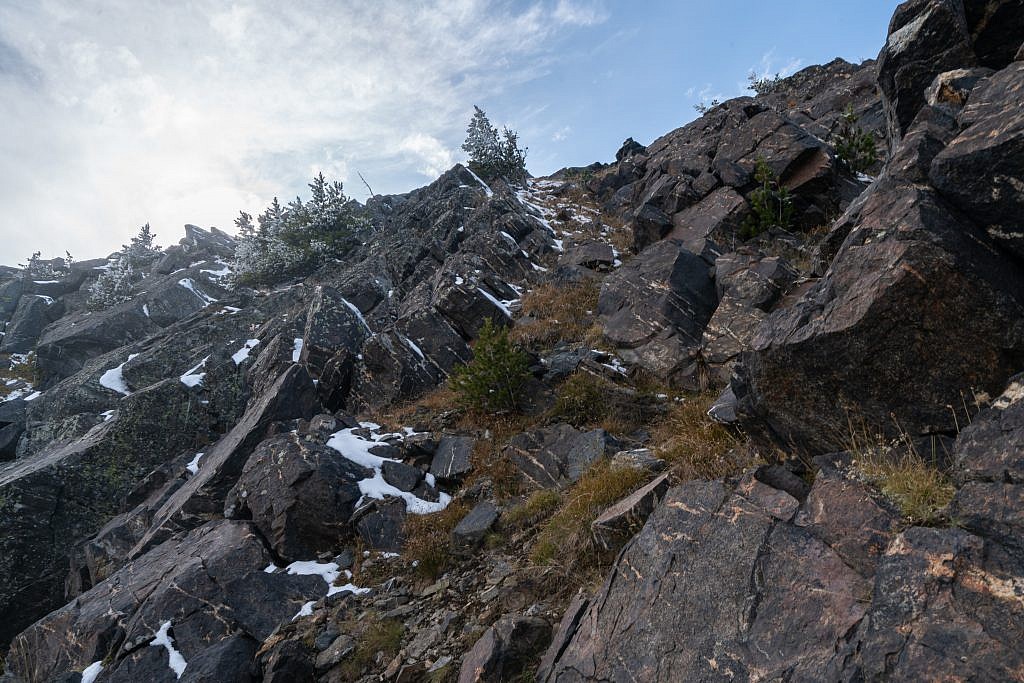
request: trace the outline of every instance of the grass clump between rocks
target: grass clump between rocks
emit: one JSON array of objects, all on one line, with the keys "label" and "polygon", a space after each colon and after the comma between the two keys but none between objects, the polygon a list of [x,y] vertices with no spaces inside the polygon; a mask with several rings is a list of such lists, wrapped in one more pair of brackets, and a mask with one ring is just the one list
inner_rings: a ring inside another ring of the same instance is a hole
[{"label": "grass clump between rocks", "polygon": [[541,489],[533,493],[522,503],[513,507],[502,515],[501,522],[504,527],[513,530],[525,529],[536,525],[548,519],[558,508],[562,501],[562,496],[558,491],[551,489]]},{"label": "grass clump between rocks", "polygon": [[525,319],[516,325],[513,334],[517,342],[528,346],[549,347],[561,342],[570,343],[600,340],[600,327],[595,323],[599,292],[597,283],[587,281],[563,286],[551,284],[540,285],[522,297],[522,310]]},{"label": "grass clump between rocks", "polygon": [[751,463],[728,457],[729,452],[740,445],[739,439],[731,433],[722,425],[713,421],[706,413],[716,398],[713,394],[708,393],[684,398],[673,403],[667,414],[653,429],[652,436],[657,456],[667,461],[681,479],[716,479],[734,474]]},{"label": "grass clump between rocks", "polygon": [[397,620],[382,620],[372,614],[356,638],[355,650],[338,665],[342,680],[357,680],[368,669],[377,664],[378,660],[386,662],[394,657],[399,651],[404,630],[403,624]]},{"label": "grass clump between rocks", "polygon": [[552,416],[577,425],[599,423],[607,417],[608,410],[607,395],[609,382],[587,372],[576,372],[557,388],[555,404],[552,410]]},{"label": "grass clump between rocks", "polygon": [[607,558],[594,540],[591,531],[591,523],[608,507],[639,488],[650,477],[646,471],[625,467],[616,467],[605,461],[599,461],[593,465],[574,486],[562,495],[562,502],[557,511],[542,525],[530,553],[530,559],[534,564],[558,567],[567,577],[601,566]]},{"label": "grass clump between rocks", "polygon": [[943,517],[942,512],[955,495],[955,489],[949,476],[938,467],[924,458],[908,440],[904,439],[894,444],[885,444],[879,440],[872,446],[859,448],[854,451],[854,466],[865,478],[898,507],[901,513],[914,524],[929,525],[939,523]]},{"label": "grass clump between rocks", "polygon": [[451,552],[450,536],[453,529],[470,510],[468,504],[462,501],[453,501],[441,511],[425,515],[407,515],[404,525],[405,544],[403,552],[404,556],[415,563],[417,574],[426,579],[435,580],[455,562]]}]

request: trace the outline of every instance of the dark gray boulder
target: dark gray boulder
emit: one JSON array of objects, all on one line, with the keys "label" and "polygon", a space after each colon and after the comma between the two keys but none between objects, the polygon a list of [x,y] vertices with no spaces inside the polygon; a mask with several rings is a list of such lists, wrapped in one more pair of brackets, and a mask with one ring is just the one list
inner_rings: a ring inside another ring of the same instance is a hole
[{"label": "dark gray boulder", "polygon": [[24,279],[20,277],[13,277],[0,283],[0,321],[7,322],[14,313],[17,307],[24,288]]},{"label": "dark gray boulder", "polygon": [[899,6],[890,21],[886,43],[878,56],[878,83],[887,122],[889,149],[894,151],[924,102],[925,90],[937,74],[954,69],[975,64],[963,3],[950,0],[912,0]]},{"label": "dark gray boulder", "polygon": [[318,576],[295,576],[263,572],[272,558],[249,523],[221,520],[204,525],[183,538],[170,540],[24,631],[13,642],[7,660],[8,671],[28,681],[48,680],[61,672],[81,670],[93,662],[106,660],[104,676],[125,678],[126,673],[150,672],[159,681],[169,672],[166,649],[148,646],[164,623],[171,622],[169,634],[190,669],[194,660],[207,662],[193,669],[193,676],[206,666],[224,671],[228,661],[239,662],[235,647],[247,652],[255,648],[250,644],[229,642],[243,635],[247,641],[262,642],[278,624],[289,621],[304,603],[327,594],[327,584]]},{"label": "dark gray boulder", "polygon": [[135,393],[119,402],[117,418],[101,423],[80,438],[68,443],[55,443],[36,455],[0,465],[0,611],[11,616],[0,625],[0,642],[8,642],[13,635],[40,616],[62,604],[69,555],[75,545],[89,538],[120,511],[123,498],[156,466],[192,445],[202,426],[202,411],[198,407],[190,409],[192,398],[176,378]]},{"label": "dark gray boulder", "polygon": [[463,436],[443,435],[434,453],[429,472],[440,481],[451,481],[460,479],[472,470],[471,457],[475,441],[472,437]]},{"label": "dark gray boulder", "polygon": [[515,679],[523,674],[536,656],[546,647],[551,638],[551,625],[543,619],[518,615],[504,615],[483,634],[463,660],[458,679],[459,683],[498,683]]},{"label": "dark gray boulder", "polygon": [[356,502],[361,496],[357,483],[371,474],[328,447],[287,434],[263,441],[248,459],[237,481],[227,495],[224,513],[227,518],[251,519],[276,554],[286,562],[309,558],[336,548],[354,532],[349,523]]},{"label": "dark gray boulder", "polygon": [[956,431],[956,420],[947,406],[958,405],[975,390],[997,394],[1008,376],[1024,365],[1024,331],[1019,324],[1024,314],[1024,279],[1015,265],[1002,256],[989,236],[947,206],[941,197],[927,186],[884,177],[873,184],[856,222],[826,275],[791,306],[774,312],[757,332],[732,381],[742,421],[755,432],[814,453],[842,450],[851,415],[886,434],[902,428],[912,436]]},{"label": "dark gray boulder", "polygon": [[604,337],[620,349],[620,356],[628,362],[637,364],[658,378],[674,382],[691,373],[693,362],[702,342],[703,330],[712,315],[717,304],[714,284],[708,262],[684,248],[676,240],[664,240],[650,246],[605,279],[599,296],[598,311],[602,318]]},{"label": "dark gray boulder", "polygon": [[835,645],[863,616],[865,609],[857,598],[867,594],[871,585],[825,545],[806,532],[786,523],[798,509],[796,500],[755,480],[731,493],[719,482],[692,482],[670,490],[643,529],[624,549],[611,576],[582,612],[571,611],[547,655],[539,681],[622,680],[696,680],[745,679],[760,675],[768,679],[813,680],[833,655]]},{"label": "dark gray boulder", "polygon": [[940,193],[985,229],[993,240],[1018,256],[1024,255],[1024,180],[1024,114],[1020,106],[1021,93],[1024,88],[1024,63],[1016,62],[986,79],[971,91],[970,97],[958,120],[963,130],[932,160],[929,178]]},{"label": "dark gray boulder", "polygon": [[461,553],[472,552],[483,540],[487,533],[498,519],[499,511],[492,502],[482,501],[475,505],[471,511],[464,517],[460,521],[452,531],[452,545],[454,550]]},{"label": "dark gray boulder", "polygon": [[44,296],[30,294],[21,297],[10,321],[0,344],[0,353],[28,353],[33,351],[44,329],[64,313],[63,303]]},{"label": "dark gray boulder", "polygon": [[516,467],[525,481],[538,488],[561,488],[578,480],[594,461],[605,456],[612,444],[609,435],[603,430],[580,431],[567,424],[559,424],[522,433],[511,439],[504,453]]},{"label": "dark gray boulder", "polygon": [[0,461],[7,461],[12,460],[16,457],[18,445],[21,436],[24,431],[24,423],[16,423],[14,424],[8,424],[0,427]]},{"label": "dark gray boulder", "polygon": [[215,444],[206,450],[202,465],[196,474],[172,494],[155,513],[151,527],[133,550],[131,557],[137,557],[153,546],[163,541],[175,532],[194,528],[203,522],[206,516],[223,512],[226,494],[236,482],[253,450],[267,436],[267,430],[274,422],[298,418],[311,418],[318,410],[314,385],[304,367],[296,364],[289,367],[266,392],[254,400],[236,425]]},{"label": "dark gray boulder", "polygon": [[410,492],[416,488],[424,478],[424,472],[420,469],[401,462],[389,460],[384,462],[382,466],[382,475],[385,481],[401,491]]}]

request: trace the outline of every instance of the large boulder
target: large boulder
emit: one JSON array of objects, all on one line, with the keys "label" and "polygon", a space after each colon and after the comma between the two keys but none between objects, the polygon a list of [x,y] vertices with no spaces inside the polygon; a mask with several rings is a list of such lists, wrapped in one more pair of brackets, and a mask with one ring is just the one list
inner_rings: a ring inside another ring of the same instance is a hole
[{"label": "large boulder", "polygon": [[717,303],[711,268],[703,258],[685,249],[678,241],[669,239],[653,244],[608,277],[602,285],[597,310],[602,317],[604,336],[619,349],[623,359],[637,364],[658,377],[671,381],[686,373],[701,345],[703,329],[712,315]]},{"label": "large boulder", "polygon": [[1024,62],[1016,62],[987,79],[973,89],[958,121],[963,129],[931,162],[930,179],[940,193],[986,229],[992,239],[1018,256],[1024,256],[1024,112],[1020,106],[1024,85]]},{"label": "large boulder", "polygon": [[184,386],[175,378],[131,394],[119,403],[117,417],[96,426],[84,436],[69,443],[56,443],[32,457],[0,465],[0,611],[10,616],[0,626],[0,641],[5,643],[22,628],[63,602],[64,580],[72,547],[93,535],[119,511],[125,495],[155,467],[184,449],[194,447],[196,435],[202,432],[202,412]]},{"label": "large boulder", "polygon": [[886,43],[878,57],[878,82],[887,123],[890,150],[894,151],[925,101],[925,90],[937,74],[954,69],[975,64],[976,59],[973,52],[963,3],[957,0],[911,0],[900,5],[891,19]]},{"label": "large boulder", "polygon": [[505,454],[520,472],[523,479],[533,486],[541,488],[559,488],[577,481],[594,461],[605,456],[611,444],[609,435],[602,430],[580,431],[567,424],[559,424],[522,433],[512,438],[505,450]]},{"label": "large boulder", "polygon": [[256,446],[268,436],[267,431],[275,422],[300,418],[310,418],[318,411],[315,388],[309,375],[302,365],[294,364],[287,369],[266,392],[255,398],[237,424],[215,444],[206,450],[202,463],[195,475],[173,493],[154,514],[152,525],[133,550],[130,556],[135,557],[179,531],[192,529],[201,524],[211,515],[222,513],[227,494],[238,479],[245,465]]},{"label": "large boulder", "polygon": [[507,615],[502,617],[483,634],[464,659],[458,678],[459,683],[498,683],[517,679],[525,673],[534,657],[546,647],[551,637],[551,626],[541,618],[516,615]]},{"label": "large boulder", "polygon": [[321,577],[265,573],[272,557],[248,522],[222,520],[209,523],[184,537],[170,540],[32,626],[16,637],[6,660],[7,670],[19,679],[31,682],[54,680],[66,672],[80,671],[95,662],[104,661],[103,680],[130,680],[129,672],[138,680],[174,680],[174,673],[169,667],[166,647],[149,647],[163,631],[185,662],[186,680],[202,680],[198,670],[225,670],[227,662],[240,663],[233,639],[243,638],[248,656],[278,625],[289,621],[305,603],[326,595],[328,586]]},{"label": "large boulder", "polygon": [[10,321],[0,344],[0,353],[27,353],[33,351],[44,329],[62,315],[64,311],[63,303],[47,296],[37,295],[26,295],[21,297]]},{"label": "large boulder", "polygon": [[355,504],[361,496],[357,483],[371,474],[330,448],[291,434],[274,437],[260,444],[247,461],[238,480],[227,495],[224,515],[230,518],[251,519],[277,555],[287,562],[311,557],[337,548],[353,531],[349,523]]},{"label": "large boulder", "polygon": [[889,177],[876,181],[860,209],[856,227],[852,229],[826,275],[792,306],[774,312],[755,334],[751,351],[745,352],[732,383],[743,420],[752,431],[815,454],[841,450],[849,440],[851,421],[885,433],[907,432],[912,436],[956,431],[956,417],[948,406],[959,406],[976,392],[998,393],[1007,377],[1024,365],[1024,273],[1002,254],[989,235],[952,210],[934,190],[919,184]]},{"label": "large boulder", "polygon": [[640,533],[627,544],[605,584],[585,606],[569,613],[538,674],[539,681],[632,680],[815,680],[837,646],[865,614],[864,598],[870,593],[870,583],[843,562],[842,558],[810,533],[789,523],[797,509],[797,501],[785,493],[755,481],[732,492],[721,482],[693,482],[671,489]]}]

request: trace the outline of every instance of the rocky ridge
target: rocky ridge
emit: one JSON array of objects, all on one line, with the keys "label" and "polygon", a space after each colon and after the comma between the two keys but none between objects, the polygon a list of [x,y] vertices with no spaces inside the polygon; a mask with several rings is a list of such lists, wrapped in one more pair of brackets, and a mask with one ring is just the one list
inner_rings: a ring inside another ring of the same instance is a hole
[{"label": "rocky ridge", "polygon": [[[484,182],[460,165],[412,194],[371,198],[364,209],[374,227],[348,257],[297,280],[264,290],[230,286],[233,237],[193,226],[152,265],[128,301],[98,313],[84,310],[85,289],[109,260],[82,262],[54,281],[5,270],[0,285],[4,353],[15,354],[0,415],[0,640],[9,646],[2,680],[473,681],[516,680],[1016,680],[1024,668],[1024,561],[1020,456],[1022,276],[1018,237],[1024,175],[1020,102],[1024,11],[1019,3],[912,0],[898,7],[878,61],[808,67],[759,96],[733,99],[646,146],[628,140],[612,163],[572,169],[516,187]],[[530,354],[529,400],[518,417],[466,414],[442,387],[450,371],[472,358],[472,343],[488,318],[508,327]],[[940,501],[923,517],[868,467],[877,457],[938,473]],[[745,231],[761,160],[792,196],[792,221],[752,236]],[[889,149],[867,177],[837,156],[835,135],[845,110]],[[554,534],[575,510],[585,530],[562,547]],[[693,411],[710,389],[718,397],[710,411],[733,435]],[[572,544],[586,550],[590,575],[571,565]],[[605,499],[610,500],[584,515],[579,501]],[[595,592],[585,584],[599,572],[607,576]],[[879,457],[870,444],[896,439]]]}]

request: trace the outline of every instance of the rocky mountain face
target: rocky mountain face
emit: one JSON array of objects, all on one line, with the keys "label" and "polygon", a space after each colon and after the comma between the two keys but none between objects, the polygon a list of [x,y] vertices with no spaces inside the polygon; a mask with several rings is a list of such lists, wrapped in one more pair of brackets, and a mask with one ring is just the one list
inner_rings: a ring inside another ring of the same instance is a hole
[{"label": "rocky mountain face", "polygon": [[[11,269],[0,272],[1,351],[11,363],[0,402],[0,615],[4,681],[339,681],[1020,680],[1024,675],[1024,450],[1024,274],[1021,237],[1024,212],[1024,3],[911,0],[897,8],[878,61],[812,66],[754,96],[733,99],[645,146],[628,139],[611,163],[571,169],[518,186],[485,182],[461,165],[407,195],[373,197],[364,208],[373,228],[347,257],[275,287],[246,288],[233,281],[234,237],[195,226],[150,264],[129,300],[101,311],[86,310],[86,291],[112,260],[80,262],[50,279]],[[474,358],[473,347],[488,319],[509,330],[529,359],[520,412],[494,416],[468,410],[447,386],[449,374]],[[879,145],[878,159],[858,167],[841,154],[850,122]],[[787,211],[768,225],[753,220],[768,195]]]}]

